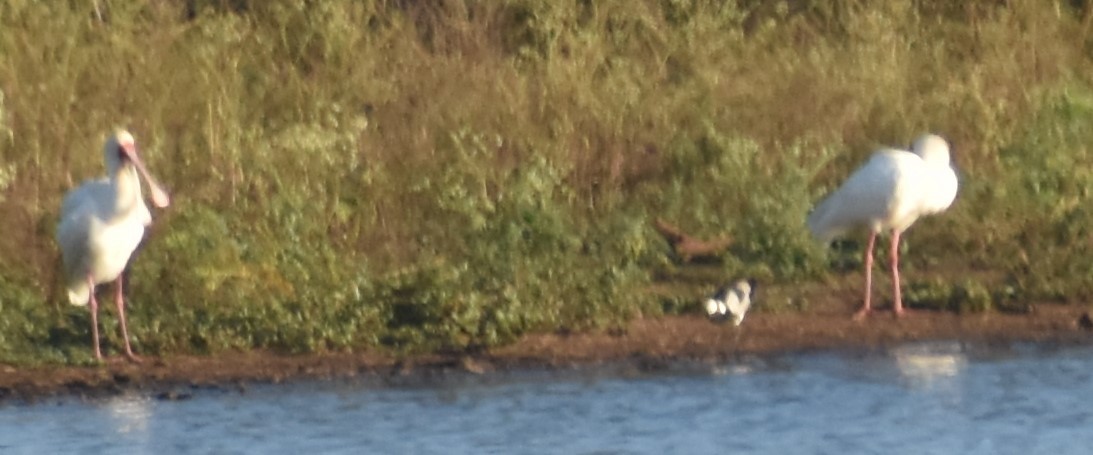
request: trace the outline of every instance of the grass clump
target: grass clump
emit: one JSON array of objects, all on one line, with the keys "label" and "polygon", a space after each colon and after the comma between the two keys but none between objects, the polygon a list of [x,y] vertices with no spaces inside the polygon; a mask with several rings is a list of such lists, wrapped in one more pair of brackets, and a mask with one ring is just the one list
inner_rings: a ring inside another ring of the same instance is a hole
[{"label": "grass clump", "polygon": [[477,164],[505,145],[502,139],[460,130],[440,145],[452,148],[443,154],[447,159],[438,175],[421,176],[407,192],[429,202],[418,206],[422,220],[444,220],[432,226],[421,226],[422,243],[430,247],[427,260],[369,287],[369,299],[385,313],[386,326],[394,331],[383,342],[400,347],[469,348],[495,346],[530,330],[579,329],[606,325],[646,308],[636,291],[643,280],[638,261],[648,248],[640,221],[618,214],[615,219],[588,225],[579,225],[571,201],[575,196],[564,181],[565,172],[538,154],[520,166],[501,172],[484,173]]},{"label": "grass clump", "polygon": [[936,279],[916,281],[909,286],[906,300],[911,307],[960,313],[979,313],[991,311],[998,311],[1012,313],[1029,313],[1032,309],[1027,296],[1020,295],[1014,286],[991,286],[978,279],[966,278],[955,282]]},{"label": "grass clump", "polygon": [[1085,207],[1093,185],[1092,175],[1084,164],[1089,156],[1088,144],[1093,138],[1089,123],[1093,113],[1089,87],[1068,85],[1061,89],[1046,92],[1026,124],[1014,132],[1012,140],[998,150],[995,168],[988,179],[963,177],[956,213],[944,222],[951,231],[953,226],[964,225],[975,227],[951,236],[952,247],[964,252],[969,266],[979,270],[998,272],[1002,285],[1015,287],[1025,299],[1085,301],[1091,294],[1090,239],[1085,230],[1091,214]]}]

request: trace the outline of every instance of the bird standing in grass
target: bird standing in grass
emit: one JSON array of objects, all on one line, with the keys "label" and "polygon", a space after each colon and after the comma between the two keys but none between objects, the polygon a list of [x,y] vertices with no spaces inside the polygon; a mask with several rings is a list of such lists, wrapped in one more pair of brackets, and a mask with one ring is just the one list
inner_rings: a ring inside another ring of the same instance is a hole
[{"label": "bird standing in grass", "polygon": [[869,238],[865,251],[865,270],[866,278],[864,304],[855,315],[855,319],[860,319],[872,312],[871,297],[873,250],[877,234],[883,231],[891,231],[890,264],[894,288],[893,311],[898,317],[904,314],[900,291],[899,260],[898,246],[901,234],[921,216],[938,213],[947,209],[954,201],[958,188],[957,176],[950,163],[949,144],[939,136],[928,134],[917,139],[910,150],[883,149],[875,153],[867,163],[852,174],[841,187],[822,201],[808,217],[808,226],[813,235],[826,243],[850,230],[863,227],[869,229]]},{"label": "bird standing in grass", "polygon": [[705,307],[708,317],[715,322],[724,322],[731,318],[737,327],[741,324],[752,303],[752,296],[757,284],[754,280],[740,280],[721,288],[705,302]]},{"label": "bird standing in grass", "polygon": [[103,150],[107,172],[107,177],[87,182],[67,194],[63,201],[56,236],[62,253],[67,292],[71,303],[77,305],[90,304],[94,353],[97,360],[102,360],[98,328],[98,303],[95,296],[95,285],[115,281],[116,292],[115,297],[127,357],[133,361],[140,362],[130,347],[125,315],[122,274],[133,252],[141,241],[146,227],[151,224],[151,215],[142,197],[140,182],[142,176],[149,186],[153,202],[158,207],[169,206],[169,197],[150,175],[141,160],[133,137],[128,131],[120,130],[108,138]]}]

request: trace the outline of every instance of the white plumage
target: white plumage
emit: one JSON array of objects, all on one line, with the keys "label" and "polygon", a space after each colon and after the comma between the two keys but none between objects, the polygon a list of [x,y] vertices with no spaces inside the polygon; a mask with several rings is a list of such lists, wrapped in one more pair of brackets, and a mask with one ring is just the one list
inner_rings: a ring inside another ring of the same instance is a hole
[{"label": "white plumage", "polygon": [[876,235],[883,231],[892,231],[890,258],[894,285],[894,310],[897,315],[903,314],[898,271],[898,247],[900,234],[911,226],[919,217],[944,211],[952,204],[958,189],[957,177],[951,166],[948,142],[938,136],[927,134],[914,141],[911,151],[888,149],[877,151],[866,164],[851,175],[844,184],[820,203],[808,218],[808,225],[813,235],[826,242],[857,228],[868,228],[870,235],[865,253],[866,285],[864,306],[855,317],[861,317],[870,312],[872,253]]},{"label": "white plumage", "polygon": [[140,176],[149,184],[155,206],[162,207],[169,205],[169,197],[150,175],[141,161],[132,134],[120,129],[107,140],[103,150],[107,171],[107,177],[87,182],[67,194],[63,200],[57,232],[57,240],[61,249],[69,301],[76,305],[91,304],[93,341],[96,358],[101,359],[97,321],[98,304],[93,291],[96,285],[116,280],[116,301],[127,357],[137,360],[130,347],[125,319],[121,275],[131,255],[142,239],[145,227],[151,223],[151,215],[141,195]]},{"label": "white plumage", "polygon": [[729,286],[721,288],[705,302],[705,309],[709,318],[716,322],[723,322],[731,318],[737,327],[741,324],[752,302],[752,295],[755,285],[754,281],[746,280],[739,280]]}]

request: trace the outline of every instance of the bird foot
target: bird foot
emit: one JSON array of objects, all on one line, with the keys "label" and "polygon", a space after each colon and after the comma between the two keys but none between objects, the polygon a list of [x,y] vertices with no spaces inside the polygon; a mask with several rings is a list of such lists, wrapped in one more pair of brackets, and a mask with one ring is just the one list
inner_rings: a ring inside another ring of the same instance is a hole
[{"label": "bird foot", "polygon": [[854,314],[852,319],[858,322],[862,321],[870,314],[874,311],[870,308],[862,308]]},{"label": "bird foot", "polygon": [[137,364],[141,364],[144,360],[140,357],[131,352],[127,352],[126,356],[130,362]]}]

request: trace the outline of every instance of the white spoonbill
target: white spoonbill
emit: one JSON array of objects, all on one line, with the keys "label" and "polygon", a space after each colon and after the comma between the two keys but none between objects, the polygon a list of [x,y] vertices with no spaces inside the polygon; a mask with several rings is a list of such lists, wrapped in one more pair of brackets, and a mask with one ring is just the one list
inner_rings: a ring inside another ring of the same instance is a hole
[{"label": "white spoonbill", "polygon": [[107,140],[103,150],[107,172],[107,177],[87,182],[66,194],[62,205],[56,239],[62,251],[67,291],[71,303],[77,305],[90,304],[94,352],[97,359],[102,360],[97,320],[98,304],[95,295],[95,285],[115,280],[117,309],[127,356],[134,361],[139,361],[130,346],[125,317],[122,273],[131,255],[142,239],[145,227],[151,224],[151,215],[142,197],[139,176],[143,177],[149,185],[154,204],[158,207],[169,206],[169,197],[150,175],[140,159],[133,136],[125,130],[118,130]]},{"label": "white spoonbill", "polygon": [[820,203],[808,218],[808,225],[813,235],[826,242],[855,228],[864,227],[870,230],[868,243],[865,250],[865,268],[866,278],[864,304],[854,319],[860,319],[872,311],[871,296],[873,250],[877,234],[887,230],[891,231],[890,261],[894,290],[893,310],[898,317],[903,315],[898,267],[900,235],[921,216],[938,213],[947,209],[955,198],[958,188],[957,177],[950,163],[949,144],[939,136],[928,134],[916,139],[910,151],[891,149],[878,150],[867,163],[852,174],[844,184]]},{"label": "white spoonbill", "polygon": [[723,322],[731,318],[737,327],[741,324],[752,302],[752,296],[757,285],[754,279],[739,280],[716,291],[705,303],[705,307],[708,317],[715,322]]}]

